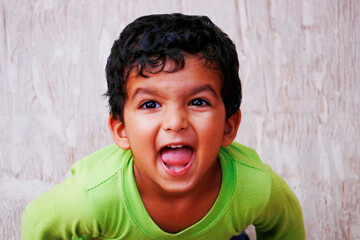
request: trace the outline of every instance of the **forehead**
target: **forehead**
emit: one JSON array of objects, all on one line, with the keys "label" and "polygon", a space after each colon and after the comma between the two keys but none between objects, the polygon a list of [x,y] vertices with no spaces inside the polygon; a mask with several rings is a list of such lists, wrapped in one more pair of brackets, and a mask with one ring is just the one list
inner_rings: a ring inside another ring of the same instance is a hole
[{"label": "forehead", "polygon": [[220,85],[224,84],[223,83],[223,78],[220,70],[216,61],[213,61],[205,59],[202,54],[198,54],[194,55],[186,53],[183,53],[184,59],[184,64],[183,68],[179,67],[174,60],[167,58],[165,64],[159,64],[156,68],[149,65],[145,65],[141,70],[139,66],[133,67],[130,71],[126,83],[126,87],[127,93],[130,85],[131,87],[134,83],[143,80],[149,84],[163,78],[166,78],[170,80],[178,79],[179,80],[188,80],[190,79],[192,83],[200,82],[204,81],[204,78],[208,78],[208,80],[217,82],[220,81]]}]

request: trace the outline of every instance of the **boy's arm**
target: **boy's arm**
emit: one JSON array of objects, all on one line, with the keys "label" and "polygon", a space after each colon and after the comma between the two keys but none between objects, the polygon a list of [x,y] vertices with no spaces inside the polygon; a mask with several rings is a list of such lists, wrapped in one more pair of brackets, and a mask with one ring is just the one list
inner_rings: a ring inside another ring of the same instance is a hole
[{"label": "boy's arm", "polygon": [[284,239],[301,240],[305,239],[305,232],[301,208],[297,198],[285,181],[270,169],[270,172],[272,184],[271,195],[268,204],[264,210],[256,219],[254,223],[258,240],[267,239]]},{"label": "boy's arm", "polygon": [[86,198],[86,192],[78,187],[73,177],[70,177],[62,183],[56,186],[36,199],[27,206],[23,215],[22,230],[22,240],[63,239],[69,240],[72,236],[79,237],[85,234],[89,234],[93,237],[97,237],[99,234],[99,227],[97,222],[94,217],[92,209],[89,202]]}]

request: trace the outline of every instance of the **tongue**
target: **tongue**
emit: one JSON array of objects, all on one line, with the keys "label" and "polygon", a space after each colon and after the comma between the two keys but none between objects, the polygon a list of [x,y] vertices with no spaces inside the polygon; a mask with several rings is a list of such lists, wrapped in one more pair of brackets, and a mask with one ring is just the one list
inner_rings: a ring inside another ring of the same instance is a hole
[{"label": "tongue", "polygon": [[166,148],[161,151],[161,157],[164,163],[171,166],[184,166],[190,162],[192,155],[192,149],[185,147],[181,147],[183,148],[176,148],[174,149],[170,148]]}]

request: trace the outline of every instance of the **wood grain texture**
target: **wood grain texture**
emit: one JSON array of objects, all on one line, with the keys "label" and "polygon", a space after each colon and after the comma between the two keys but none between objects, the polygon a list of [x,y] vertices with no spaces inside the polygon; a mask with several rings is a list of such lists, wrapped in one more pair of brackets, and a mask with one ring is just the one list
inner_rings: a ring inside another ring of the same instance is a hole
[{"label": "wood grain texture", "polygon": [[[102,95],[106,90],[104,67],[113,41],[127,23],[144,14],[171,12],[207,15],[233,39],[237,47],[240,63],[240,74],[243,84],[242,122],[238,134],[237,141],[256,149],[263,160],[285,179],[298,196],[303,209],[307,239],[360,239],[360,108],[360,46],[360,0],[303,1],[223,0],[208,1],[172,0],[103,1],[69,0],[58,1],[46,0],[3,0],[0,4],[0,239],[20,239],[21,215],[27,203],[68,176],[70,167],[77,160],[112,141],[107,129],[107,101]],[[254,229],[250,228],[251,239],[255,239]]]}]

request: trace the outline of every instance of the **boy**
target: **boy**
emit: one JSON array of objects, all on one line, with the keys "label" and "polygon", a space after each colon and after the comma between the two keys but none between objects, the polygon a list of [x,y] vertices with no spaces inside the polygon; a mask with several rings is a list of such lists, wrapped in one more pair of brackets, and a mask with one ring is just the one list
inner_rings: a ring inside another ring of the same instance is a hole
[{"label": "boy", "polygon": [[206,17],[173,14],[168,15],[152,15],[139,18],[127,26],[113,45],[106,67],[110,110],[109,125],[115,145],[106,147],[76,163],[72,169],[72,176],[30,204],[24,212],[22,234],[23,239],[196,239],[227,239],[240,234],[250,223],[255,225],[258,239],[305,239],[301,210],[296,197],[282,179],[261,162],[255,151],[233,142],[240,123],[241,84],[238,75],[238,62],[235,46],[229,38]]}]

